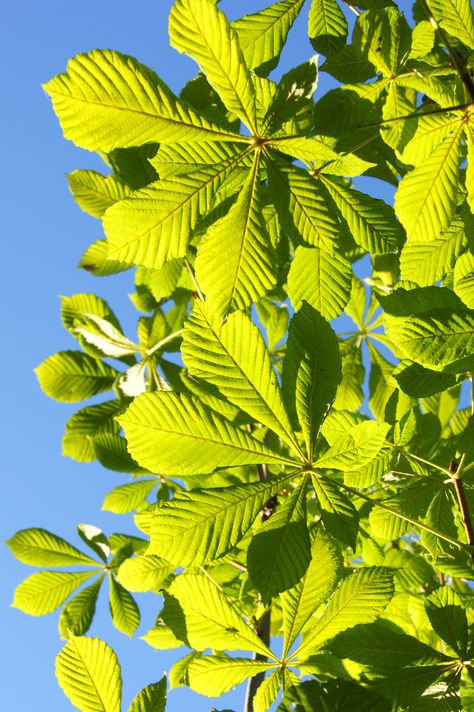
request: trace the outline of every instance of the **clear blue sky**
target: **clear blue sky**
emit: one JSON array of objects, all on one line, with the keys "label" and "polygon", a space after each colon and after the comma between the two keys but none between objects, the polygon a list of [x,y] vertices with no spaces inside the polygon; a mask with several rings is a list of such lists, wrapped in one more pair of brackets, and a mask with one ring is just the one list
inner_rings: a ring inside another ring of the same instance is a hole
[{"label": "clear blue sky", "polygon": [[[152,68],[176,91],[196,72],[194,63],[168,47],[167,21],[171,0],[129,2],[105,0],[73,3],[48,0],[28,3],[4,2],[0,10],[3,101],[0,117],[3,142],[2,237],[5,254],[2,285],[2,370],[3,402],[1,422],[3,465],[1,507],[1,540],[9,538],[16,530],[34,526],[44,527],[78,545],[74,526],[82,521],[101,527],[106,533],[135,531],[130,519],[99,511],[106,492],[127,481],[127,476],[107,471],[96,464],[83,465],[61,456],[61,439],[65,421],[79,406],[56,403],[41,393],[32,370],[50,353],[76,347],[71,337],[60,325],[58,296],[92,291],[107,299],[132,339],[137,315],[126,294],[134,291],[131,273],[99,280],[75,267],[84,249],[102,234],[100,223],[81,212],[69,194],[65,174],[77,168],[103,168],[98,158],[64,141],[49,101],[39,85],[65,69],[69,57],[94,48],[112,48],[132,55]],[[73,709],[54,680],[54,659],[62,644],[57,633],[57,613],[35,619],[9,607],[16,584],[35,570],[15,561],[6,547],[1,547],[0,629],[2,633],[1,659],[1,708],[10,712],[66,712]],[[90,634],[103,638],[116,650],[123,668],[125,710],[138,689],[155,680],[185,651],[155,652],[137,637],[150,628],[161,604],[159,597],[137,595],[142,611],[142,625],[132,641],[115,631],[110,622],[104,594]],[[306,60],[312,53],[305,31],[306,9],[289,39],[286,67]],[[179,690],[170,693],[168,711],[211,709],[211,700]],[[223,0],[221,6],[234,17],[261,8],[262,2]],[[242,707],[243,687],[216,703],[217,709]]]}]

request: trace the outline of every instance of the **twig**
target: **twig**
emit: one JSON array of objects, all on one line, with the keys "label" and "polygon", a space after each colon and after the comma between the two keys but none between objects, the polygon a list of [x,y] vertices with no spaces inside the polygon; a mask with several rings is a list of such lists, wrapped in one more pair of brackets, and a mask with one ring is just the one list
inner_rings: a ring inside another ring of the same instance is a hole
[{"label": "twig", "polygon": [[201,301],[204,301],[204,297],[200,289],[196,279],[194,271],[187,259],[188,258],[184,257],[184,264],[190,276],[194,286],[196,292],[198,296]]},{"label": "twig", "polygon": [[[257,690],[265,679],[265,672],[263,671],[250,678],[247,687],[244,708],[244,712],[253,712],[254,709],[253,704]],[[259,622],[257,633],[258,637],[268,646],[270,641],[271,608],[269,607],[264,613]],[[267,657],[260,653],[254,653],[253,659],[260,662],[267,662]]]}]

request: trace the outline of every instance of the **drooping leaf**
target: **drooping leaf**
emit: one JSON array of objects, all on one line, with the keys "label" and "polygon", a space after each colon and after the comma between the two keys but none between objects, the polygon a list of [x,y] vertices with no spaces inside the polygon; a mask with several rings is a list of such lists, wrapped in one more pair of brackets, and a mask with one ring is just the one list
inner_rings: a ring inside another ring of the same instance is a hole
[{"label": "drooping leaf", "polygon": [[63,607],[58,623],[58,627],[61,637],[66,639],[73,635],[78,636],[85,635],[89,629],[95,613],[96,603],[103,580],[103,575],[91,585],[83,589],[77,594]]},{"label": "drooping leaf", "polygon": [[273,451],[243,430],[234,426],[192,397],[169,392],[145,394],[136,399],[119,420],[125,431],[130,452],[135,460],[151,471],[183,475],[211,472],[218,467],[229,467],[246,464],[277,463],[289,462],[286,458]]},{"label": "drooping leaf", "polygon": [[5,542],[19,561],[35,566],[54,566],[87,565],[98,566],[97,562],[60,537],[40,528],[32,528],[18,531],[15,535]]},{"label": "drooping leaf", "polygon": [[268,601],[273,596],[294,586],[304,574],[308,566],[311,555],[311,549],[306,520],[306,480],[285,502],[281,503],[253,537],[248,548],[247,561],[250,578],[255,586],[261,594],[264,601]]},{"label": "drooping leaf", "polygon": [[120,667],[116,656],[112,649],[101,639],[72,636],[56,658],[56,674],[59,684],[70,701],[83,712],[120,712],[120,705],[122,684]]},{"label": "drooping leaf", "polygon": [[106,563],[111,550],[109,541],[101,529],[93,525],[87,524],[79,524],[76,528],[79,535],[84,542]]},{"label": "drooping leaf", "polygon": [[109,602],[112,621],[118,630],[132,637],[140,621],[140,615],[138,607],[134,599],[128,591],[111,575],[109,581],[110,585]]},{"label": "drooping leaf", "polygon": [[39,616],[52,612],[66,600],[76,588],[98,572],[94,571],[82,572],[61,572],[44,570],[33,574],[22,582],[16,589],[12,606],[30,615]]},{"label": "drooping leaf", "polygon": [[212,0],[177,0],[172,9],[169,20],[170,43],[181,52],[191,55],[199,64],[211,85],[216,89],[227,108],[239,117],[251,131],[255,130],[256,111],[255,106],[255,94],[251,77],[240,47],[237,34],[224,15]]}]

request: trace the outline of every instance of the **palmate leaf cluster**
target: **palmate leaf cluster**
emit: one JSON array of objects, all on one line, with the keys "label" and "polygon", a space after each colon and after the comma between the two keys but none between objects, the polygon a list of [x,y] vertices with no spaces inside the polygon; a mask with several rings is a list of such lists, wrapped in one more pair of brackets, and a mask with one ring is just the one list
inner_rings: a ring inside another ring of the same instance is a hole
[{"label": "palmate leaf cluster", "polygon": [[[169,673],[170,684],[215,697],[254,677],[260,682],[250,695],[254,711],[265,712],[279,698],[279,710],[470,710],[474,703],[472,664],[474,407],[461,398],[474,373],[474,83],[474,14],[467,0],[417,0],[407,18],[393,2],[356,2],[352,15],[335,0],[279,0],[231,23],[215,0],[175,0],[168,25],[172,46],[196,60],[199,72],[176,97],[160,77],[133,58],[105,49],[79,55],[45,87],[67,139],[101,155],[108,167],[106,174],[78,169],[68,176],[72,195],[83,210],[102,220],[105,235],[84,252],[79,266],[98,277],[134,268],[137,337],[127,337],[107,301],[89,292],[62,298],[62,321],[81,348],[49,356],[36,371],[46,394],[62,402],[81,402],[108,391],[111,395],[84,405],[66,424],[62,453],[84,463],[94,461],[131,479],[108,493],[102,507],[117,514],[134,513],[139,536],[106,535],[88,524],[77,530],[95,558],[44,529],[22,530],[7,542],[18,559],[43,569],[19,585],[13,604],[31,615],[43,615],[63,605],[58,628],[67,642],[57,661],[57,679],[75,706],[82,710],[120,710],[120,671],[114,653],[100,640],[87,638],[101,585],[108,578],[111,619],[118,629],[132,636],[141,618],[132,592],[157,594],[157,619],[142,638],[155,649],[188,648]],[[295,19],[306,12],[315,57],[281,75],[279,57]],[[164,709],[165,680],[139,692],[129,712]],[[393,207],[361,190],[361,174],[385,182],[395,195]],[[318,72],[332,75],[338,87],[318,94]],[[358,260],[365,256],[371,275],[361,282]],[[353,326],[339,330],[342,313]]]}]

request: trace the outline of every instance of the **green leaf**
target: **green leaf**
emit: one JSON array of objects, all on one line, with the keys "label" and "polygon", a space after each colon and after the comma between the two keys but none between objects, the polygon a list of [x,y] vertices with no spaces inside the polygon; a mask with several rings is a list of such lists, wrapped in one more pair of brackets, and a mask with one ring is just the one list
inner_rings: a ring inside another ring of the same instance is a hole
[{"label": "green leaf", "polygon": [[390,426],[386,423],[369,420],[355,425],[348,433],[342,434],[334,441],[328,451],[323,454],[314,464],[314,468],[327,468],[341,470],[359,469],[375,458],[383,447],[386,441],[386,437]]},{"label": "green leaf", "polygon": [[166,705],[166,675],[159,682],[150,684],[141,690],[134,699],[129,707],[128,712],[164,712]]},{"label": "green leaf", "polygon": [[429,0],[429,7],[435,19],[440,25],[445,30],[451,35],[465,44],[472,49],[474,49],[474,14],[469,0]]},{"label": "green leaf", "polygon": [[249,575],[253,583],[261,594],[264,601],[268,602],[272,597],[294,586],[306,571],[311,558],[310,543],[306,521],[306,479],[295,491],[292,495],[281,503],[253,537],[248,548],[247,561]]},{"label": "green leaf", "polygon": [[386,670],[387,674],[398,672],[400,668],[410,665],[422,665],[435,662],[443,658],[443,654],[411,636],[392,629],[382,622],[377,621],[367,625],[359,625],[338,634],[331,644],[331,648],[340,658],[347,658],[379,670]]},{"label": "green leaf", "polygon": [[218,697],[249,678],[272,669],[275,664],[242,658],[233,658],[221,653],[216,655],[203,657],[196,657],[190,663],[187,669],[187,677],[188,683],[192,690],[209,697]]},{"label": "green leaf", "polygon": [[459,257],[456,262],[454,268],[454,291],[470,309],[474,309],[474,255],[470,252],[466,252]]},{"label": "green leaf", "polygon": [[462,660],[468,653],[468,624],[466,614],[460,598],[451,588],[445,586],[435,591],[426,599],[425,608],[426,612],[435,632],[444,640]]},{"label": "green leaf", "polygon": [[209,210],[215,193],[240,160],[243,153],[236,152],[227,160],[196,170],[191,166],[187,174],[163,179],[135,192],[129,197],[109,208],[103,219],[104,229],[108,239],[108,255],[110,259],[127,263],[132,263],[156,269],[161,268],[167,261],[185,256],[190,238],[201,214]]},{"label": "green leaf", "polygon": [[54,566],[87,565],[98,566],[98,563],[63,539],[42,528],[32,528],[19,531],[12,537],[5,542],[17,559],[23,563],[35,566]]},{"label": "green leaf", "polygon": [[245,623],[238,611],[215,584],[203,575],[185,574],[177,577],[169,589],[169,593],[177,600],[184,616],[186,633],[190,646],[198,650],[204,650],[210,646],[216,649],[237,650],[247,650],[258,652],[266,656],[274,657],[267,647],[253,631],[251,627]]},{"label": "green leaf", "polygon": [[109,578],[110,587],[109,598],[109,602],[112,621],[116,628],[127,635],[132,636],[140,622],[140,614],[136,602],[129,592],[111,575]]},{"label": "green leaf", "polygon": [[89,246],[80,259],[78,266],[96,277],[104,276],[108,276],[128,270],[131,265],[108,259],[108,244],[106,240],[97,240]]},{"label": "green leaf", "polygon": [[474,368],[474,360],[472,355],[474,348],[474,311],[468,310],[433,309],[414,316],[408,316],[386,319],[387,333],[390,339],[405,356],[423,366],[437,370],[443,370],[448,373],[461,373]]},{"label": "green leaf", "polygon": [[341,359],[342,357],[342,379],[338,389],[334,406],[337,409],[357,411],[364,399],[363,385],[365,374],[365,369],[362,360],[362,354],[360,346],[358,346],[356,338],[345,341],[339,344]]},{"label": "green leaf", "polygon": [[301,306],[302,302],[306,302],[320,312],[322,316],[329,320],[337,317],[342,313],[350,295],[352,279],[352,271],[350,263],[340,254],[336,251],[329,251],[316,247],[309,248],[300,246],[296,251],[288,276],[288,292],[293,305],[296,310]]},{"label": "green leaf", "polygon": [[236,309],[244,309],[260,298],[273,286],[275,281],[273,249],[267,232],[262,214],[260,164],[259,153],[256,153],[251,171],[236,200],[226,215],[211,226],[200,245],[195,265],[197,281],[205,294],[216,318],[223,318],[227,313]]},{"label": "green leaf", "polygon": [[81,209],[95,217],[101,218],[107,209],[116,202],[123,199],[131,192],[127,185],[121,181],[114,175],[105,176],[93,170],[75,170],[67,176],[70,189],[75,200],[81,208]]},{"label": "green leaf", "polygon": [[216,6],[213,0],[177,0],[171,11],[169,21],[169,30],[171,43],[178,51],[191,55],[199,64],[209,82],[217,91],[227,108],[239,117],[251,131],[255,131],[256,112],[253,82],[239,45],[237,33],[228,22],[226,17]]},{"label": "green leaf", "polygon": [[305,573],[299,582],[292,588],[284,592],[280,598],[283,611],[283,625],[284,647],[282,655],[286,656],[300,632],[320,605],[326,601],[334,590],[342,569],[342,558],[339,548],[321,526],[317,526],[311,549],[311,560]]},{"label": "green leaf", "polygon": [[106,433],[119,433],[120,425],[113,419],[123,409],[123,405],[117,400],[105,402],[94,406],[89,406],[78,411],[66,422],[65,433],[62,440],[62,454],[80,462],[90,462],[96,458],[92,437]]},{"label": "green leaf", "polygon": [[383,254],[397,251],[403,235],[401,227],[396,219],[392,208],[381,200],[373,198],[356,190],[347,188],[340,183],[321,174],[320,179],[334,202],[341,212],[342,216],[346,222],[350,233],[358,245],[372,254]]},{"label": "green leaf", "polygon": [[66,73],[58,75],[43,87],[52,100],[53,107],[60,121],[65,137],[83,148],[94,151],[110,152],[117,148],[137,146],[152,142],[176,142],[182,139],[200,141],[235,139],[235,135],[219,128],[178,100],[155,73],[131,57],[109,50],[94,50],[86,54],[80,54],[69,61]]},{"label": "green leaf", "polygon": [[[295,234],[307,243],[314,246],[326,248],[328,252],[332,252],[334,243],[340,232],[340,225],[335,211],[321,181],[315,180],[308,172],[293,166],[289,168],[272,159],[268,164],[268,171],[270,191],[282,225],[291,234]],[[282,141],[278,143],[278,149],[295,153],[299,159],[309,151],[311,156],[314,144],[308,145],[311,139],[300,140],[297,148],[293,149],[289,141]],[[318,142],[316,149],[318,154],[321,150],[330,156],[322,156],[322,160],[334,157],[334,152],[325,145]],[[303,140],[303,148],[300,147]]]},{"label": "green leaf", "polygon": [[292,463],[284,457],[273,451],[243,430],[234,426],[192,397],[169,392],[140,395],[118,420],[124,428],[130,453],[137,462],[151,471],[182,475],[212,472],[217,467],[229,467],[246,464],[279,463]]},{"label": "green leaf", "polygon": [[314,444],[322,423],[335,398],[337,388],[341,378],[341,368],[337,338],[327,321],[309,304],[304,304],[292,318],[289,329],[286,353],[283,368],[283,390],[285,401],[294,413],[302,428],[308,456],[312,460]]},{"label": "green leaf", "polygon": [[389,603],[393,595],[393,574],[390,570],[380,567],[361,568],[358,572],[349,575],[341,584],[329,602],[321,617],[314,627],[309,631],[300,647],[293,653],[292,658],[304,658],[321,648],[324,643],[334,637],[337,633],[362,623],[368,623],[376,619]]},{"label": "green leaf", "polygon": [[72,635],[84,635],[89,629],[95,613],[96,604],[98,596],[103,580],[104,576],[101,576],[91,585],[83,589],[68,602],[62,609],[58,623],[59,634],[62,638],[67,639]]},{"label": "green leaf", "polygon": [[146,499],[157,483],[156,479],[149,479],[129,483],[115,488],[107,494],[102,505],[103,510],[113,512],[117,514],[124,514],[136,510]]},{"label": "green leaf", "polygon": [[345,546],[350,546],[355,552],[355,547],[359,526],[359,519],[357,511],[352,503],[344,493],[333,483],[320,476],[312,476],[313,485],[321,510],[321,517],[327,530]]},{"label": "green leaf", "polygon": [[190,492],[177,493],[173,500],[154,510],[150,528],[151,541],[147,552],[157,554],[178,566],[198,566],[218,558],[234,547],[252,525],[258,514],[269,500],[287,483],[288,475],[264,482],[210,489],[194,489]]},{"label": "green leaf", "polygon": [[124,587],[130,591],[137,592],[156,591],[161,588],[174,568],[169,562],[158,556],[151,555],[148,549],[146,555],[137,556],[132,558],[128,558],[121,564],[117,574],[117,579]]},{"label": "green leaf", "polygon": [[461,153],[462,124],[459,122],[456,130],[445,138],[426,160],[411,171],[402,179],[395,197],[395,210],[407,232],[408,239],[414,242],[428,242],[439,237],[441,233],[449,224],[454,216],[458,192],[458,181],[457,176]]},{"label": "green leaf", "polygon": [[120,667],[116,656],[112,649],[100,639],[72,636],[56,658],[56,674],[59,684],[71,703],[83,712],[120,712],[120,705],[122,684]]},{"label": "green leaf", "polygon": [[312,0],[308,21],[308,31],[310,40],[312,45],[317,51],[327,55],[340,50],[344,45],[346,40],[348,29],[347,22],[336,0]]},{"label": "green leaf", "polygon": [[60,572],[43,570],[32,575],[23,581],[16,589],[12,606],[30,615],[39,616],[52,612],[60,606],[71,594],[81,584],[97,573],[97,571],[79,572]]},{"label": "green leaf", "polygon": [[120,373],[107,364],[97,360],[86,354],[76,351],[64,351],[50,356],[35,369],[42,390],[53,399],[63,402],[75,402],[87,399],[99,393],[110,390]]},{"label": "green leaf", "polygon": [[275,670],[263,681],[257,690],[253,702],[253,708],[255,712],[266,712],[276,700],[282,685],[282,672],[279,670]]},{"label": "green leaf", "polygon": [[246,63],[249,68],[254,70],[257,75],[265,76],[276,67],[288,34],[303,5],[304,0],[281,0],[257,12],[243,17],[233,22],[232,26],[237,33],[240,46]]},{"label": "green leaf", "polygon": [[214,311],[203,304],[196,302],[191,317],[186,323],[183,339],[182,354],[185,363],[191,373],[218,388],[220,393],[259,422],[267,426],[281,437],[288,444],[299,450],[282,399],[278,382],[264,341],[257,327],[246,314],[240,311],[231,314],[222,326],[214,318]]}]

